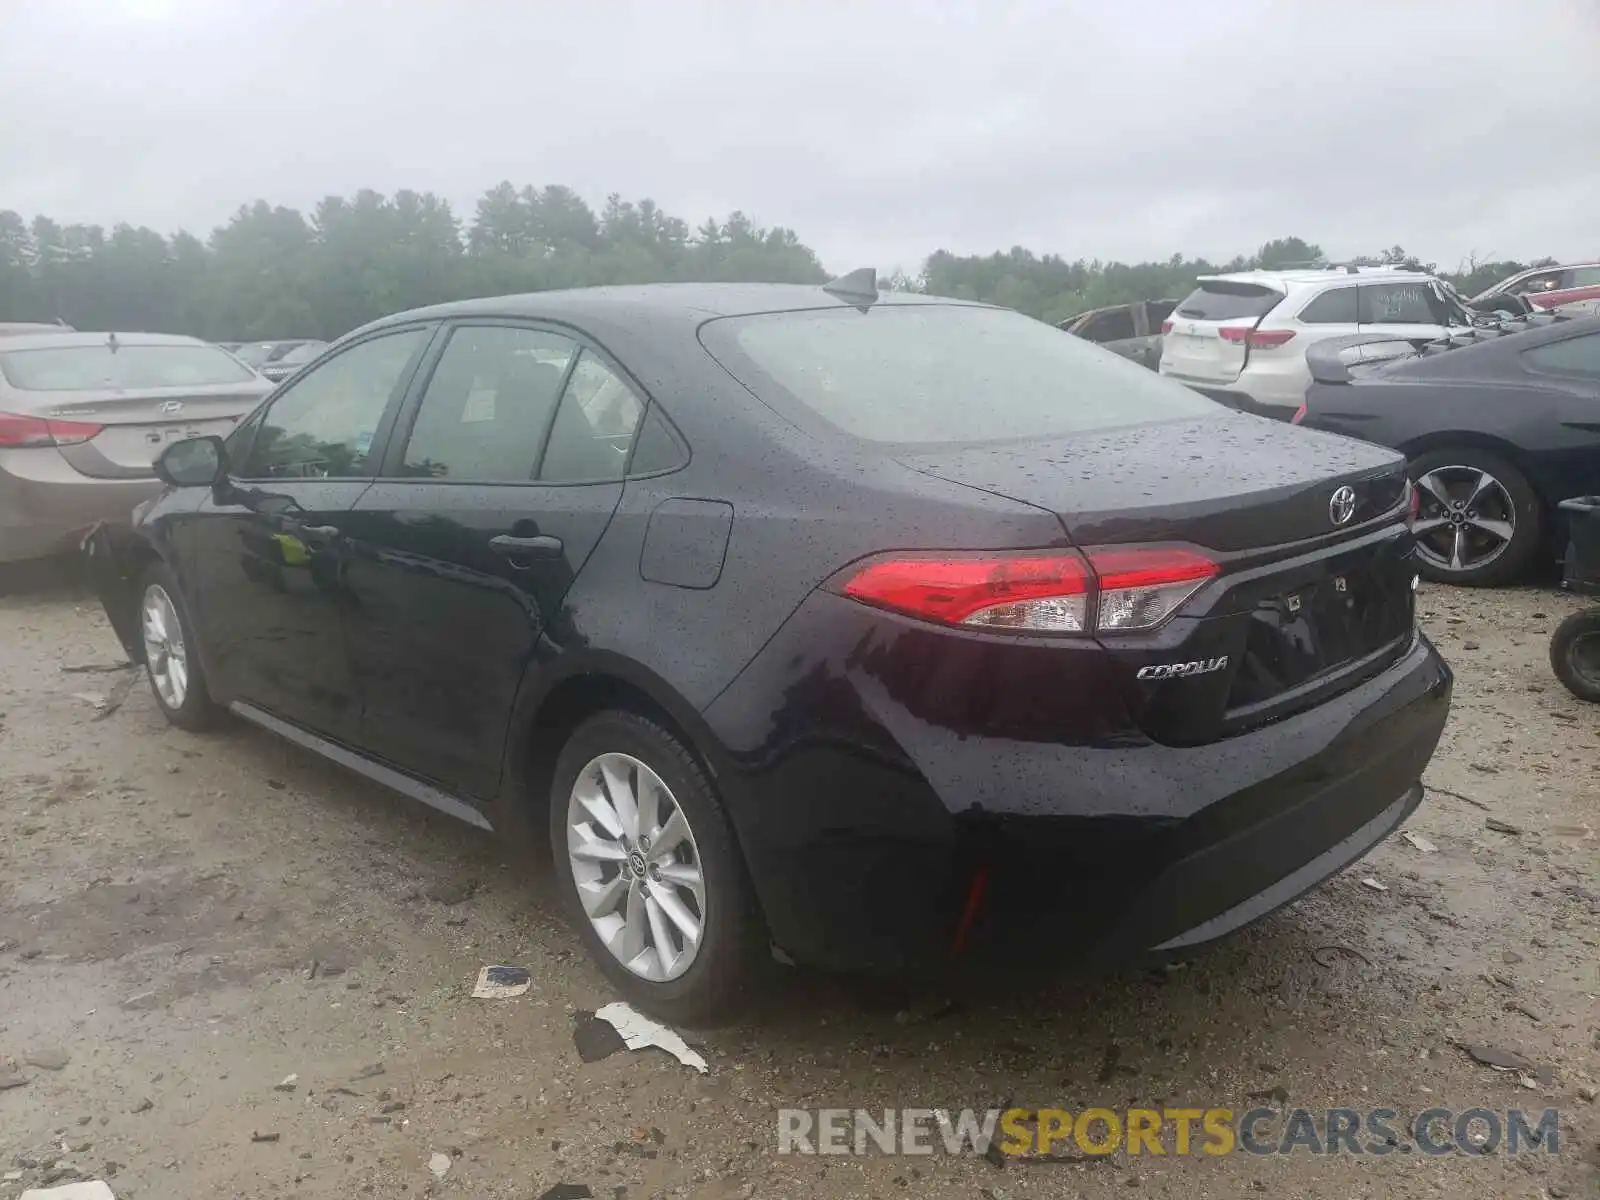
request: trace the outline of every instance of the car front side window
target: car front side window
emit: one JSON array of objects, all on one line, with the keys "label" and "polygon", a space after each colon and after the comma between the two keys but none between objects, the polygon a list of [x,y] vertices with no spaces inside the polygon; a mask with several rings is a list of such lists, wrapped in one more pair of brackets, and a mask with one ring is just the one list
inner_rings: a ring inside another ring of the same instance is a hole
[{"label": "car front side window", "polygon": [[352,345],[303,376],[272,400],[260,418],[240,477],[246,479],[345,478],[363,476],[376,431],[389,404],[409,376],[414,361],[430,331],[419,327],[379,336]]},{"label": "car front side window", "polygon": [[1600,379],[1600,332],[1549,343],[1524,351],[1523,358],[1535,370]]}]

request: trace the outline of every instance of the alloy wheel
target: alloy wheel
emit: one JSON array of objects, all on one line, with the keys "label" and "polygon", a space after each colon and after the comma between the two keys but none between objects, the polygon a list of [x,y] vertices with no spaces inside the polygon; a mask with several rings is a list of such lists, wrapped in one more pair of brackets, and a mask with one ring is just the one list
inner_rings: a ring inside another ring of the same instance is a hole
[{"label": "alloy wheel", "polygon": [[578,774],[569,797],[566,822],[569,861],[579,900],[594,930],[609,952],[632,973],[654,983],[679,978],[695,961],[705,932],[706,896],[700,854],[686,814],[660,776],[641,760],[619,752],[594,757]]},{"label": "alloy wheel", "polygon": [[151,584],[146,589],[142,605],[142,632],[146,662],[158,695],[169,709],[176,710],[183,706],[189,687],[189,671],[182,629],[173,600],[160,584]]},{"label": "alloy wheel", "polygon": [[1419,510],[1413,528],[1419,555],[1443,572],[1461,573],[1486,566],[1504,554],[1516,536],[1517,509],[1506,486],[1487,471],[1466,465],[1449,465],[1433,468],[1418,478]]}]

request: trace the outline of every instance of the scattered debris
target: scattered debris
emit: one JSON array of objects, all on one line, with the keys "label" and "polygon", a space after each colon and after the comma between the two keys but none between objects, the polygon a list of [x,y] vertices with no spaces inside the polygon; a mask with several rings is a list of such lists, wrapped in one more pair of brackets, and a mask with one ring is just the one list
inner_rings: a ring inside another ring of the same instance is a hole
[{"label": "scattered debris", "polygon": [[70,1061],[70,1055],[66,1050],[59,1047],[50,1047],[27,1053],[23,1060],[26,1064],[50,1071],[61,1071]]},{"label": "scattered debris", "polygon": [[613,1002],[598,1010],[595,1015],[599,1020],[608,1022],[614,1027],[626,1046],[632,1050],[654,1045],[675,1056],[682,1063],[705,1075],[710,1070],[704,1058],[688,1046],[681,1035],[667,1027],[639,1013],[625,1002]]},{"label": "scattered debris", "polygon": [[527,969],[515,966],[495,965],[481,968],[471,997],[481,999],[510,999],[526,994],[531,985],[531,974]]},{"label": "scattered debris", "polygon": [[1520,963],[1524,961],[1524,956],[1514,951],[1508,950],[1503,952],[1502,961],[1509,965]]},{"label": "scattered debris", "polygon": [[[1372,962],[1364,953],[1352,947],[1340,944],[1328,944],[1314,949],[1311,953],[1312,960],[1318,965],[1325,968],[1332,968],[1336,957],[1341,955],[1356,959],[1370,967]],[[1379,890],[1384,890],[1380,884]]]},{"label": "scattered debris", "polygon": [[1437,846],[1429,839],[1413,831],[1408,830],[1402,833],[1402,839],[1422,853],[1433,853],[1437,852]]},{"label": "scattered debris", "polygon": [[99,663],[68,665],[60,666],[61,673],[72,674],[86,674],[113,673],[132,669],[137,665],[128,661],[114,663]]},{"label": "scattered debris", "polygon": [[452,1159],[448,1155],[441,1153],[433,1153],[429,1160],[428,1168],[436,1179],[443,1180],[452,1167]]},{"label": "scattered debris", "polygon": [[106,696],[96,692],[77,692],[72,694],[72,698],[89,705],[98,710],[103,709],[107,702]]},{"label": "scattered debris", "polygon": [[426,889],[425,895],[430,900],[448,906],[461,904],[476,894],[479,886],[476,880],[448,881],[436,883]]},{"label": "scattered debris", "polygon": [[1507,1005],[1508,1010],[1517,1012],[1537,1024],[1543,1022],[1544,1018],[1542,1013],[1522,1001],[1514,1001]]},{"label": "scattered debris", "polygon": [[1532,1063],[1519,1053],[1491,1045],[1459,1044],[1459,1048],[1476,1062],[1499,1071],[1530,1071],[1534,1069]]},{"label": "scattered debris", "polygon": [[1449,789],[1428,785],[1426,791],[1450,797],[1461,801],[1485,811],[1490,811],[1490,806],[1483,802],[1458,792]]},{"label": "scattered debris", "polygon": [[298,1083],[299,1078],[297,1074],[290,1074],[279,1083],[273,1086],[275,1091],[289,1093],[294,1091]]},{"label": "scattered debris", "polygon": [[1360,884],[1374,891],[1381,892],[1387,892],[1388,887],[1377,879],[1369,876],[1362,879]]},{"label": "scattered debris", "polygon": [[1485,774],[1497,774],[1499,770],[1498,768],[1489,764],[1478,762],[1473,762],[1469,764],[1470,769]]},{"label": "scattered debris", "polygon": [[0,1068],[0,1092],[21,1087],[26,1085],[28,1081],[26,1077],[15,1071],[7,1068]]},{"label": "scattered debris", "polygon": [[31,1189],[22,1193],[19,1200],[116,1200],[115,1195],[107,1184],[100,1180],[74,1182],[63,1186],[43,1189]]},{"label": "scattered debris", "polygon": [[265,1133],[253,1132],[251,1138],[251,1143],[275,1143],[280,1140],[281,1136],[278,1132]]},{"label": "scattered debris", "polygon": [[120,1007],[127,1011],[149,1011],[161,1006],[156,991],[146,991],[135,995],[123,1001]]},{"label": "scattered debris", "polygon": [[1590,1103],[1595,1103],[1600,1093],[1595,1086],[1585,1084],[1577,1086],[1577,1092],[1581,1100]]},{"label": "scattered debris", "polygon": [[1484,826],[1488,830],[1510,836],[1520,836],[1523,831],[1520,827],[1494,817],[1485,818]]},{"label": "scattered debris", "polygon": [[574,1031],[574,1042],[580,1058],[585,1063],[597,1062],[627,1048],[626,1044],[617,1029],[608,1022],[599,1020],[593,1012],[579,1011],[576,1016]]},{"label": "scattered debris", "polygon": [[378,1062],[362,1067],[353,1078],[360,1080],[374,1078],[386,1074],[386,1069],[384,1063]]},{"label": "scattered debris", "polygon": [[553,1186],[540,1196],[537,1200],[590,1200],[593,1194],[588,1186],[581,1184],[574,1184],[562,1182]]},{"label": "scattered debris", "polygon": [[131,1108],[130,1112],[136,1114],[143,1113],[152,1110],[155,1106],[153,1101],[149,1097],[145,1097],[138,1102]]}]

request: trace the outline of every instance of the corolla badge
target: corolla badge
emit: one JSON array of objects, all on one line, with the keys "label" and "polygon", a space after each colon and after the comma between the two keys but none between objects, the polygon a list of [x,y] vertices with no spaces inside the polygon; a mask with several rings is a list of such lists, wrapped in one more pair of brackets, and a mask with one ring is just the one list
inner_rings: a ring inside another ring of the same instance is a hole
[{"label": "corolla badge", "polygon": [[177,400],[169,400],[162,403],[159,407],[160,412],[165,415],[176,415],[182,412],[184,406],[182,402]]},{"label": "corolla badge", "polygon": [[1356,508],[1356,493],[1350,485],[1344,485],[1335,490],[1329,501],[1329,517],[1334,525],[1344,525],[1352,519]]}]

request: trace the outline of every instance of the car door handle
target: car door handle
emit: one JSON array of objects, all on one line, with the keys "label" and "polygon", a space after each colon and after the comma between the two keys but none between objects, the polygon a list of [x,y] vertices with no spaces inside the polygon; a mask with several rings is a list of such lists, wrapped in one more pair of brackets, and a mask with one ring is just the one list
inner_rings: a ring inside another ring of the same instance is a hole
[{"label": "car door handle", "polygon": [[490,546],[507,559],[557,558],[563,554],[563,544],[560,538],[547,535],[523,537],[502,534],[490,538]]}]

